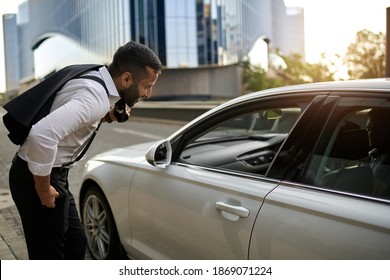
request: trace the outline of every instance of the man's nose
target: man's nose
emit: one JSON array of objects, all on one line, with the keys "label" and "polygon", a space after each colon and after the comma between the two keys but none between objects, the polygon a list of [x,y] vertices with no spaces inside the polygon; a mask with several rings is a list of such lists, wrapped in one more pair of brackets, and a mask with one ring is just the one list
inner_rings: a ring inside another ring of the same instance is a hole
[{"label": "man's nose", "polygon": [[152,93],[152,89],[150,88],[147,89],[146,88],[143,96],[144,99],[149,99],[151,97]]}]

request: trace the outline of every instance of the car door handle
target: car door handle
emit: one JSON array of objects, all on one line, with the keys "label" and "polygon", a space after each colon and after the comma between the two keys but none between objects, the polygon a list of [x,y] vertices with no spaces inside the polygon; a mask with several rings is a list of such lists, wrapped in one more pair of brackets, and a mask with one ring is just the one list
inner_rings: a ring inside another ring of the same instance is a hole
[{"label": "car door handle", "polygon": [[216,202],[216,207],[218,210],[227,212],[241,217],[245,218],[249,216],[250,211],[244,207],[240,206],[231,205],[223,202]]}]

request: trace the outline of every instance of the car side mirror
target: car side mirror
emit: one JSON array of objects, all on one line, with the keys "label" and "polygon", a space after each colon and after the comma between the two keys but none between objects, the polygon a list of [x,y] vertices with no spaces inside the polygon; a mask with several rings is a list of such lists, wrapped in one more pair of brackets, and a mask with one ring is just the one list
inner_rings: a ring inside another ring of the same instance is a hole
[{"label": "car side mirror", "polygon": [[172,150],[170,142],[167,140],[160,140],[151,146],[148,150],[145,155],[147,161],[152,165],[157,167],[166,168],[171,162],[172,154]]},{"label": "car side mirror", "polygon": [[263,112],[263,119],[270,120],[274,120],[278,119],[282,117],[282,111],[279,109],[275,109],[271,110],[268,110]]}]

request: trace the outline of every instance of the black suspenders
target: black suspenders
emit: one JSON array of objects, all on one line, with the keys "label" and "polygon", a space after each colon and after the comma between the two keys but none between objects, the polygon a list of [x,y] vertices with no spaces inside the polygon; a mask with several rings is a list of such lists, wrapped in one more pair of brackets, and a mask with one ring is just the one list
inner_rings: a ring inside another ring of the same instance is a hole
[{"label": "black suspenders", "polygon": [[[102,122],[103,121],[100,121],[96,129],[92,134],[79,148],[73,155],[70,161],[62,165],[63,168],[67,168],[74,164],[76,162],[83,158],[83,157],[89,148],[97,133],[99,129]],[[104,88],[106,92],[108,97],[109,97],[109,92],[103,80],[102,79],[95,76],[83,76],[77,78],[88,79],[93,80],[101,84]]]}]

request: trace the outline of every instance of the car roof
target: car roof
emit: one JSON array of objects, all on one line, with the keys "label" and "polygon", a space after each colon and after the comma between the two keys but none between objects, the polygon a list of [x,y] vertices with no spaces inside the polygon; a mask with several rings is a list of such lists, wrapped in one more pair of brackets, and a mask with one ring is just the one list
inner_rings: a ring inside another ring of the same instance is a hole
[{"label": "car roof", "polygon": [[340,81],[336,81],[313,83],[304,84],[289,86],[281,87],[254,92],[258,94],[269,92],[278,92],[303,91],[314,91],[327,90],[331,91],[358,90],[365,90],[363,91],[372,90],[381,90],[390,91],[390,78],[376,78],[378,79],[354,80]]},{"label": "car roof", "polygon": [[378,78],[374,79],[356,80],[322,82],[303,84],[296,85],[286,86],[263,90],[251,93],[249,93],[233,99],[224,103],[224,105],[228,106],[233,103],[254,99],[261,97],[281,94],[297,92],[301,92],[336,91],[340,92],[345,91],[366,91],[389,92],[390,95],[390,78]]}]

